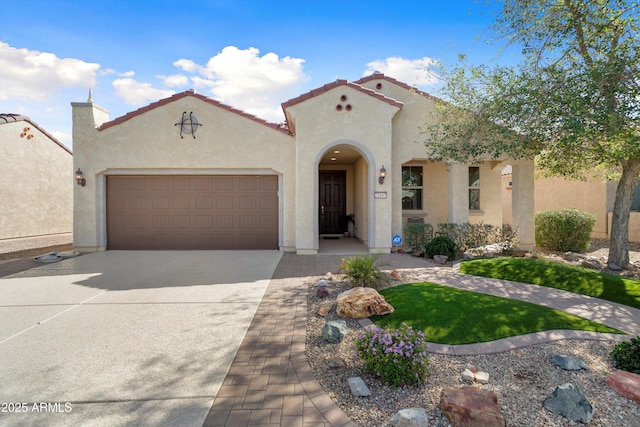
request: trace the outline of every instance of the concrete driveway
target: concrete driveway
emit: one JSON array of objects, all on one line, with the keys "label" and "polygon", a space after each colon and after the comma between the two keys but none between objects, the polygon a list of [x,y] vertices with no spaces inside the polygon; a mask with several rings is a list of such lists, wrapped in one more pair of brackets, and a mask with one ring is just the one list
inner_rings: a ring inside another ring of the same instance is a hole
[{"label": "concrete driveway", "polygon": [[158,251],[151,252],[110,251],[85,255],[42,266],[0,279],[0,410],[0,425],[19,426],[46,425],[139,426],[201,426],[240,345],[282,254],[277,251]]}]

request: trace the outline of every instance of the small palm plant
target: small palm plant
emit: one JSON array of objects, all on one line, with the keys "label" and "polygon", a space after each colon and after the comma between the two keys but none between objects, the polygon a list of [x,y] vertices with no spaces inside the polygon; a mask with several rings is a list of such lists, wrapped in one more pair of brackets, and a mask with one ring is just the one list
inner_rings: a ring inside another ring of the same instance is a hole
[{"label": "small palm plant", "polygon": [[384,284],[389,283],[389,276],[382,272],[376,264],[378,257],[370,255],[358,255],[356,256],[342,259],[340,270],[347,278],[350,283],[351,287],[366,286],[378,289]]}]

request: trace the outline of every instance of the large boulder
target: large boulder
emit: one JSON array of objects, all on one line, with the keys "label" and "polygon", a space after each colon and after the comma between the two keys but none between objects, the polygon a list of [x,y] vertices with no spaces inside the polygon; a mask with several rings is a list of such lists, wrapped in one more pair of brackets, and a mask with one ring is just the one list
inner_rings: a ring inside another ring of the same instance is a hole
[{"label": "large boulder", "polygon": [[429,427],[429,422],[428,418],[425,408],[409,408],[407,409],[403,409],[398,412],[391,418],[390,423],[391,427]]},{"label": "large boulder", "polygon": [[546,409],[556,414],[561,415],[572,421],[578,421],[586,424],[590,422],[594,412],[594,408],[576,386],[570,383],[566,383],[557,387],[551,395],[544,400],[543,405]]},{"label": "large boulder", "polygon": [[459,388],[443,388],[440,399],[441,409],[448,418],[451,423],[452,427],[465,427],[469,426],[480,427],[504,427],[505,423],[501,409],[497,404],[497,396],[494,391],[486,390],[475,387],[463,387]]},{"label": "large boulder", "polygon": [[367,318],[374,315],[382,315],[394,312],[394,309],[375,289],[367,287],[357,287],[341,293],[337,297],[337,314],[342,317],[356,319]]},{"label": "large boulder", "polygon": [[352,377],[348,378],[348,382],[352,395],[359,397],[367,397],[371,395],[370,389],[366,385],[363,380],[359,377]]},{"label": "large boulder", "polygon": [[607,379],[607,384],[624,397],[637,402],[640,402],[640,374],[629,372],[622,370],[614,370],[609,375]]},{"label": "large boulder", "polygon": [[336,344],[341,342],[348,332],[348,326],[344,320],[333,320],[325,323],[322,329],[322,334],[324,339],[331,343]]},{"label": "large boulder", "polygon": [[585,364],[583,360],[577,357],[572,356],[558,355],[552,355],[549,359],[551,363],[556,365],[565,370],[587,370],[590,368]]}]

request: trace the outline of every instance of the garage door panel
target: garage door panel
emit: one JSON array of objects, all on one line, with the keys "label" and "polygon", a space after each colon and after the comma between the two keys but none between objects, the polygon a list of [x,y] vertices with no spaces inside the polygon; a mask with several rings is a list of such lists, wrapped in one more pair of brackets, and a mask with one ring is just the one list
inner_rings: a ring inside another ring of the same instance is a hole
[{"label": "garage door panel", "polygon": [[238,196],[238,205],[239,209],[244,210],[249,210],[254,211],[257,207],[256,196],[252,195],[250,196]]},{"label": "garage door panel", "polygon": [[216,215],[215,219],[216,223],[216,228],[219,229],[230,229],[234,228],[233,219],[235,218],[231,215]]},{"label": "garage door panel", "polygon": [[222,195],[216,198],[216,209],[219,210],[232,210],[233,208],[233,196],[231,195]]},{"label": "garage door panel", "polygon": [[277,196],[278,178],[272,176],[108,176],[107,181],[107,248],[112,249],[278,249],[278,203]]},{"label": "garage door panel", "polygon": [[152,218],[152,225],[153,229],[157,230],[170,229],[171,225],[171,219],[170,215],[153,215]]},{"label": "garage door panel", "polygon": [[214,206],[213,201],[213,197],[209,195],[198,195],[200,196],[195,196],[195,209],[199,210],[203,210],[210,211],[213,207]]}]

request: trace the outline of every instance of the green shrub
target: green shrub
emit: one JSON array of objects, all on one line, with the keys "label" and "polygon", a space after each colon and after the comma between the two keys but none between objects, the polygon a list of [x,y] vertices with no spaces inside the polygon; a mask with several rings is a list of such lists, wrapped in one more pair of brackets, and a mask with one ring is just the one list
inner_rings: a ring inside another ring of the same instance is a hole
[{"label": "green shrub", "polygon": [[558,251],[584,252],[589,246],[591,233],[596,220],[596,216],[576,209],[569,209],[565,210],[560,210],[540,211],[535,214],[535,237],[536,245],[541,248]]},{"label": "green shrub", "polygon": [[433,228],[431,224],[421,223],[407,223],[404,228],[403,232],[404,236],[405,246],[410,252],[415,252],[424,251],[426,245],[433,237]]},{"label": "green shrub", "polygon": [[451,238],[447,236],[437,236],[428,243],[425,248],[425,257],[432,258],[436,255],[446,255],[448,259],[452,261],[456,258],[457,252],[457,246],[455,241]]},{"label": "green shrub", "polygon": [[616,344],[610,354],[614,359],[614,366],[618,369],[638,374],[640,374],[640,336],[636,336],[638,337],[632,338],[630,342],[620,342]]},{"label": "green shrub", "polygon": [[366,286],[372,287],[378,289],[381,285],[389,282],[389,276],[379,270],[379,268],[376,264],[378,257],[370,255],[359,255],[342,259],[340,268],[340,272],[346,276],[350,283],[351,287]]},{"label": "green shrub", "polygon": [[481,253],[484,246],[495,244],[499,244],[503,253],[513,251],[518,241],[517,234],[517,230],[507,223],[501,226],[481,223],[472,224],[467,222],[462,224],[452,224],[446,223],[438,224],[438,235],[442,236],[446,236],[454,240],[459,251],[471,251],[477,253]]},{"label": "green shrub", "polygon": [[415,331],[404,322],[398,330],[393,328],[368,330],[356,340],[356,347],[358,355],[365,363],[366,371],[383,381],[395,386],[404,385],[417,385],[422,383],[428,375],[428,357],[426,336],[423,331]]}]

